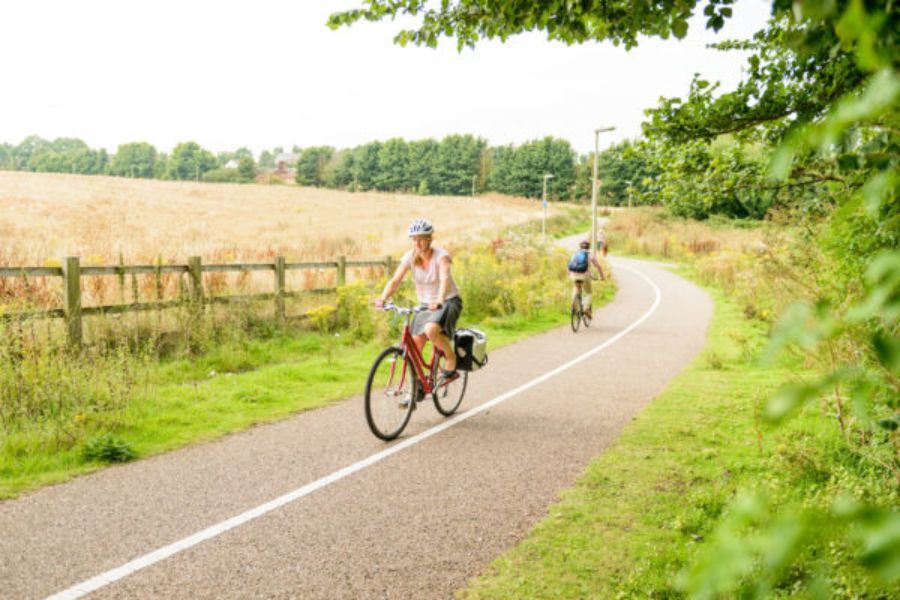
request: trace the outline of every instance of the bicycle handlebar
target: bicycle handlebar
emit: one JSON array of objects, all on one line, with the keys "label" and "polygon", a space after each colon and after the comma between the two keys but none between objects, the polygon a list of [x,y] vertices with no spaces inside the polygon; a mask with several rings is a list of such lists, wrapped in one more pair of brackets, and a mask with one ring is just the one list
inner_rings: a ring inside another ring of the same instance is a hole
[{"label": "bicycle handlebar", "polygon": [[414,307],[399,307],[392,303],[388,303],[383,305],[383,311],[392,311],[398,314],[406,314],[417,313],[428,310],[428,308],[420,306]]}]

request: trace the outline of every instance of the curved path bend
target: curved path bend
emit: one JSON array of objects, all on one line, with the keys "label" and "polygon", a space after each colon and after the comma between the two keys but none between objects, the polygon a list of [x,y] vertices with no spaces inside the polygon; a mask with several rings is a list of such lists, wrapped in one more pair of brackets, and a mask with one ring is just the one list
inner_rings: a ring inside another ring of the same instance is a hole
[{"label": "curved path bend", "polygon": [[619,291],[614,301],[596,312],[593,326],[576,334],[563,327],[491,353],[490,366],[471,377],[462,417],[451,424],[423,402],[400,441],[384,445],[367,430],[360,397],[209,443],[116,467],[0,503],[0,596],[9,598],[76,597],[86,593],[96,598],[448,598],[541,519],[560,491],[572,485],[590,459],[612,443],[624,425],[701,350],[713,303],[703,291],[653,263],[622,259],[612,260]]}]

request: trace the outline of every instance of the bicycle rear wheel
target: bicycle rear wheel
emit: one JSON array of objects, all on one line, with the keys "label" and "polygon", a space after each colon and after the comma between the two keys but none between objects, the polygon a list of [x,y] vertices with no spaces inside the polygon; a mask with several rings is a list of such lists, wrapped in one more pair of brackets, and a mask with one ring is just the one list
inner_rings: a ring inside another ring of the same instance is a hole
[{"label": "bicycle rear wheel", "polygon": [[570,319],[572,331],[577,332],[580,326],[582,319],[581,299],[578,295],[572,302]]},{"label": "bicycle rear wheel", "polygon": [[[441,415],[450,416],[457,410],[461,403],[466,390],[468,373],[467,371],[457,371],[458,377],[448,383],[439,385],[432,394],[436,408]],[[443,368],[446,363],[446,358],[441,354],[435,366],[436,369]]]},{"label": "bicycle rear wheel", "polygon": [[397,347],[390,347],[383,351],[376,359],[367,378],[365,390],[365,411],[367,422],[373,434],[382,440],[389,441],[395,439],[407,425],[421,389],[417,384],[414,368],[409,360],[405,358],[401,349]]}]

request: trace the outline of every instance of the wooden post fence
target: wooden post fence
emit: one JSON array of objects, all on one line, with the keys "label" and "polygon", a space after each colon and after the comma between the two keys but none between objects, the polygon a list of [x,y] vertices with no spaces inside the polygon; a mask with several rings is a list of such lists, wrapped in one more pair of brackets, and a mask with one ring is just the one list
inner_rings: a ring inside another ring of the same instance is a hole
[{"label": "wooden post fence", "polygon": [[67,341],[70,348],[79,348],[82,342],[81,280],[81,271],[79,257],[66,257],[63,262],[65,313],[65,318],[67,326]]},{"label": "wooden post fence", "polygon": [[200,256],[189,257],[188,264],[188,269],[191,292],[191,301],[198,310],[202,310],[203,304],[203,290],[202,267],[202,260]]},{"label": "wooden post fence", "polygon": [[336,283],[337,287],[340,287],[346,285],[346,257],[342,255],[338,257],[337,262],[337,272]]},{"label": "wooden post fence", "polygon": [[[348,261],[345,256],[339,256],[333,261],[289,263],[280,255],[271,263],[243,264],[203,264],[201,257],[190,257],[187,264],[164,265],[159,257],[154,265],[125,265],[121,255],[116,266],[81,266],[79,257],[65,257],[61,267],[0,267],[0,278],[27,277],[62,277],[64,307],[45,310],[15,312],[0,312],[0,319],[57,318],[61,317],[65,319],[68,347],[77,348],[83,344],[83,317],[92,315],[117,314],[131,311],[160,310],[183,306],[186,300],[190,308],[200,316],[206,304],[240,302],[259,300],[274,301],[276,319],[281,322],[286,320],[286,299],[310,295],[331,294],[347,283],[347,268],[384,267],[386,276],[390,277],[396,261],[389,255],[380,260]],[[274,293],[227,296],[206,296],[203,287],[203,272],[243,272],[247,271],[268,271],[274,274]],[[95,276],[115,276],[118,282],[120,300],[119,304],[83,307],[81,278]],[[286,284],[286,271],[291,270],[336,268],[335,287],[288,291]],[[154,283],[155,301],[140,302],[137,275],[148,275],[154,278]],[[175,274],[178,278],[177,299],[164,300],[162,273]],[[131,276],[132,297],[129,303],[126,292],[126,279]],[[186,287],[182,282],[184,274],[188,274]]]},{"label": "wooden post fence", "polygon": [[286,318],[285,303],[286,271],[285,266],[286,264],[284,256],[277,256],[275,262],[275,303],[276,319],[280,322],[284,322]]}]

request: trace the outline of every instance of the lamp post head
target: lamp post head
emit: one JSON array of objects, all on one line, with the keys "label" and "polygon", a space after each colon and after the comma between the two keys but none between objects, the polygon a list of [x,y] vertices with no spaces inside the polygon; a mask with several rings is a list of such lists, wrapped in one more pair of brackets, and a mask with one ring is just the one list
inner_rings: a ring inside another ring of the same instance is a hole
[{"label": "lamp post head", "polygon": [[554,175],[550,174],[546,174],[543,176],[545,180],[550,178],[554,178]]},{"label": "lamp post head", "polygon": [[596,135],[602,132],[607,132],[615,130],[615,126],[609,126],[607,127],[601,127],[594,130]]}]

